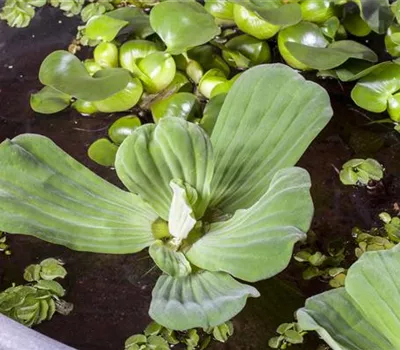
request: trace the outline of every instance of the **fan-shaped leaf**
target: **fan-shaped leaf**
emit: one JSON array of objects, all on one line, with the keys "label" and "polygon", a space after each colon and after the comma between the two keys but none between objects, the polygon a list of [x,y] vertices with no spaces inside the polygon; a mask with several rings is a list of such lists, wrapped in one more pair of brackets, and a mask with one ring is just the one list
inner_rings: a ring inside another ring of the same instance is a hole
[{"label": "fan-shaped leaf", "polygon": [[290,261],[294,244],[298,241],[304,239],[309,228],[313,213],[313,206],[309,191],[311,184],[308,173],[300,168],[289,168],[278,171],[273,178],[269,189],[259,201],[247,210],[238,210],[233,217],[228,221],[211,224],[210,231],[197,241],[186,254],[190,262],[199,267],[211,271],[223,271],[243,280],[253,282],[271,277],[284,269]]},{"label": "fan-shaped leaf", "polygon": [[144,200],[151,204],[162,219],[168,220],[170,206],[172,198],[172,191],[170,187],[170,181],[174,179],[181,180],[195,189],[198,194],[198,200],[194,203],[193,208],[196,218],[202,217],[210,198],[210,185],[214,166],[212,149],[210,141],[205,132],[198,126],[179,118],[168,117],[161,119],[157,126],[153,124],[145,125],[138,128],[123,142],[118,151],[115,165],[118,175],[128,189],[135,193],[139,193]]},{"label": "fan-shaped leaf", "polygon": [[151,224],[158,217],[139,197],[119,189],[97,176],[68,155],[47,138],[39,135],[27,134],[3,142],[0,146],[0,156],[2,163],[0,170],[0,229],[7,232],[32,235],[50,242],[64,245],[75,250],[119,254],[136,252],[150,245],[154,240],[151,231]]},{"label": "fan-shaped leaf", "polygon": [[196,327],[208,328],[217,326],[229,320],[242,310],[248,297],[259,297],[258,291],[251,286],[239,283],[226,273],[205,271],[201,271],[185,277],[175,278],[165,275],[160,277],[153,291],[149,314],[158,323],[168,328],[178,330],[184,330]]},{"label": "fan-shaped leaf", "polygon": [[267,191],[273,175],[280,169],[294,165],[314,138],[325,126],[332,115],[329,98],[325,90],[315,83],[305,81],[303,77],[288,67],[280,64],[271,64],[255,67],[243,73],[233,86],[226,98],[212,133],[211,139],[215,156],[215,172],[212,185],[212,199],[211,206],[230,212],[250,207]]}]

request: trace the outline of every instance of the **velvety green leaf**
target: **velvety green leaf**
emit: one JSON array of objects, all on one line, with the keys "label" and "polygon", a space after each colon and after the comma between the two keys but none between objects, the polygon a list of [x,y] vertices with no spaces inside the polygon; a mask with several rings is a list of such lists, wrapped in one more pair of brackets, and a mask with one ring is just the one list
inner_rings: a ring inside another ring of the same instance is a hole
[{"label": "velvety green leaf", "polygon": [[250,0],[242,1],[244,0],[231,0],[232,2],[237,3],[258,14],[262,18],[268,22],[275,25],[282,26],[288,26],[296,24],[301,21],[302,17],[301,9],[299,4],[294,3],[282,5],[281,1],[272,0],[268,1]]},{"label": "velvety green leaf", "polygon": [[387,108],[388,99],[396,92],[400,89],[400,66],[394,63],[388,63],[384,65],[381,65],[375,69],[369,74],[360,80],[353,89],[351,93],[351,97],[356,104],[362,108],[372,112],[379,113],[384,112]]},{"label": "velvety green leaf", "polygon": [[318,133],[325,127],[332,115],[329,97],[325,90],[318,85],[307,81],[299,74],[287,66],[280,64],[269,64],[252,68],[243,73],[228,93],[211,136],[215,158],[215,169],[212,186],[212,206],[231,213],[237,210],[250,207],[267,191],[273,175],[280,169],[293,166],[298,160]]},{"label": "velvety green leaf", "polygon": [[153,298],[150,307],[149,314],[154,320],[165,327],[176,330],[184,330],[196,327],[200,327],[205,328],[217,326],[229,320],[242,310],[248,297],[259,297],[258,291],[251,286],[239,283],[226,273],[218,272],[201,271],[185,277],[175,278],[165,275],[161,276],[158,280],[152,294]]},{"label": "velvety green leaf", "polygon": [[66,51],[59,50],[52,53],[44,60],[40,68],[39,77],[42,84],[50,86],[62,92],[86,101],[95,101],[102,100],[124,89],[127,85],[130,79],[130,75],[128,71],[118,68],[102,70],[101,76],[95,75],[91,78],[84,65],[76,56]]},{"label": "velvety green leaf", "polygon": [[152,27],[161,38],[167,46],[168,51],[172,54],[179,54],[193,47],[201,45],[206,43],[220,33],[220,29],[215,22],[213,16],[208,13],[201,4],[194,2],[165,1],[158,4],[153,8],[150,14],[150,22]]},{"label": "velvety green leaf", "polygon": [[382,34],[386,32],[387,28],[391,25],[393,21],[394,15],[390,7],[388,0],[354,0],[359,6],[361,11],[361,15],[363,19],[367,22],[371,29],[377,33]]},{"label": "velvety green leaf", "polygon": [[370,62],[377,62],[378,58],[376,54],[372,50],[365,46],[354,41],[348,40],[335,41],[326,48],[317,47],[313,47],[293,42],[286,42],[285,44],[289,52],[299,61],[311,68],[322,70],[328,70],[339,66],[351,58],[369,61]]},{"label": "velvety green leaf", "polygon": [[71,96],[47,86],[43,88],[37,93],[32,94],[30,100],[30,105],[32,109],[36,112],[44,114],[51,114],[56,113],[63,110],[69,106],[71,100]]},{"label": "velvety green leaf", "polygon": [[313,213],[313,206],[309,191],[311,183],[308,173],[300,168],[288,168],[280,170],[276,173],[267,192],[251,208],[237,211],[233,217],[228,221],[211,224],[210,230],[192,246],[186,255],[191,263],[201,268],[211,271],[225,271],[238,278],[246,281],[253,282],[274,276],[285,268],[291,259],[293,247],[296,242],[305,238],[310,225]]},{"label": "velvety green leaf", "polygon": [[128,22],[126,21],[110,17],[106,15],[102,15],[100,16],[96,16],[90,19],[85,28],[85,35],[91,40],[100,40],[109,42],[115,39],[121,29],[127,26]]},{"label": "velvety green leaf", "polygon": [[61,244],[75,250],[119,254],[136,252],[148,246],[154,241],[151,231],[151,224],[158,217],[138,196],[121,190],[100,178],[57,147],[51,140],[39,135],[27,134],[3,142],[0,146],[0,154],[3,164],[0,170],[0,229],[7,232],[32,235],[52,243]]},{"label": "velvety green leaf", "polygon": [[172,250],[171,248],[167,246],[161,241],[157,241],[151,245],[149,249],[149,253],[152,258],[158,267],[165,273],[171,276],[176,277],[181,277],[189,275],[192,271],[190,264],[182,252]]},{"label": "velvety green leaf", "polygon": [[128,22],[128,25],[121,30],[119,34],[124,34],[131,33],[140,38],[145,38],[150,35],[155,33],[150,24],[149,16],[140,9],[135,7],[122,7],[112,11],[107,12],[107,16]]},{"label": "velvety green leaf", "polygon": [[201,217],[205,210],[210,199],[210,186],[214,165],[212,148],[209,138],[200,127],[179,118],[162,118],[157,125],[149,124],[139,127],[123,142],[118,151],[115,165],[118,176],[130,191],[137,193],[154,208],[161,218],[168,221],[170,204],[172,199],[172,191],[170,187],[170,181],[174,179],[180,180],[196,189],[199,199],[193,206],[196,218]]},{"label": "velvety green leaf", "polygon": [[297,314],[301,328],[305,330],[316,330],[323,339],[335,350],[360,350],[369,349],[392,350],[400,347],[400,340],[398,336],[400,327],[400,283],[397,277],[400,266],[400,250],[398,246],[390,250],[369,252],[364,253],[358,261],[349,268],[345,287],[323,293],[308,299],[304,308],[300,309]]}]

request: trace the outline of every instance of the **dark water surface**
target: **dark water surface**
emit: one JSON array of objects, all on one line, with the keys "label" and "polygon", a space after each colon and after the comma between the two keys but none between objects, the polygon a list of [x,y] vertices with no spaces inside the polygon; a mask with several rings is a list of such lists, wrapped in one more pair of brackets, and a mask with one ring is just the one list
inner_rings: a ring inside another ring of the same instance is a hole
[{"label": "dark water surface", "polygon": [[[395,203],[400,200],[400,136],[386,127],[369,128],[365,125],[372,116],[356,109],[349,96],[351,86],[342,86],[336,82],[320,81],[330,93],[335,114],[334,119],[303,156],[299,164],[307,169],[311,174],[313,184],[312,193],[316,209],[316,213],[312,229],[318,234],[321,249],[332,239],[351,241],[351,229],[355,226],[366,228],[379,224],[378,214],[384,210],[391,212]],[[130,335],[142,332],[150,320],[147,314],[152,287],[158,275],[146,253],[117,256],[74,252],[66,248],[46,243],[34,238],[19,236],[7,236],[13,253],[11,257],[0,256],[0,290],[6,288],[13,282],[22,283],[23,267],[49,257],[57,257],[65,261],[69,274],[65,282],[67,289],[67,300],[75,305],[74,311],[68,316],[57,315],[50,321],[38,326],[37,330],[58,340],[81,350],[112,350],[123,349],[124,340]],[[30,29],[11,29],[0,21],[0,141],[26,132],[43,134],[53,139],[59,146],[100,175],[115,183],[120,185],[113,171],[96,165],[86,155],[87,147],[96,139],[105,135],[108,125],[118,116],[83,117],[72,111],[63,112],[53,116],[36,115],[29,107],[29,95],[40,88],[37,76],[40,63],[51,52],[57,49],[65,49],[75,34],[76,20],[60,16],[58,11],[47,9],[39,12]],[[327,286],[317,281],[310,283],[301,280],[299,270],[295,266],[275,279],[256,284],[262,295],[259,299],[250,299],[244,311],[235,320],[235,334],[227,345],[215,344],[213,349],[266,349],[268,340],[280,323],[292,320],[294,311],[303,304],[305,297],[323,290]],[[374,157],[386,167],[386,176],[382,185],[371,191],[341,185],[335,170],[352,157]],[[309,342],[303,349],[315,350],[318,346]]]}]

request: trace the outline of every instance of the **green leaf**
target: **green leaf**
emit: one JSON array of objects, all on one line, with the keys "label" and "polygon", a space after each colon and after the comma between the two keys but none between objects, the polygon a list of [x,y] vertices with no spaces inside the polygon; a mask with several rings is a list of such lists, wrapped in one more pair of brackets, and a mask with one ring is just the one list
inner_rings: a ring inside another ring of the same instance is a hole
[{"label": "green leaf", "polygon": [[121,29],[127,26],[128,22],[126,21],[110,17],[106,15],[102,15],[100,16],[96,16],[90,19],[85,28],[85,35],[91,40],[100,40],[104,41],[109,42],[115,39]]},{"label": "green leaf", "polygon": [[381,67],[390,66],[393,62],[383,62],[375,65],[369,62],[357,60],[350,59],[344,64],[336,69],[335,68],[335,72],[340,80],[345,82],[358,80],[364,77]]},{"label": "green leaf", "polygon": [[107,12],[107,16],[120,20],[127,21],[129,24],[121,30],[119,34],[133,34],[137,37],[141,38],[145,38],[155,33],[150,24],[149,16],[139,8],[131,7],[128,6],[119,8],[113,11]]},{"label": "green leaf", "polygon": [[226,97],[226,94],[222,93],[211,98],[207,104],[206,105],[203,112],[203,118],[201,119],[200,126],[206,131],[208,135],[211,135],[219,114],[223,104]]},{"label": "green leaf", "polygon": [[148,246],[154,241],[151,231],[151,224],[158,217],[139,197],[121,190],[100,178],[68,155],[47,138],[39,135],[25,134],[3,142],[0,146],[0,157],[4,163],[0,170],[0,229],[7,232],[32,235],[52,243],[61,244],[75,250],[83,251],[121,254],[137,252]]},{"label": "green leaf", "polygon": [[323,339],[334,349],[347,350],[370,349],[380,349],[385,350],[398,349],[400,345],[399,331],[400,327],[400,283],[397,277],[400,266],[400,245],[390,250],[364,253],[358,261],[349,268],[345,287],[323,293],[308,299],[305,306],[297,312],[299,323],[303,330],[316,330]]},{"label": "green leaf", "polygon": [[36,282],[35,287],[39,289],[47,290],[59,297],[63,297],[65,295],[65,291],[63,287],[57,282],[52,280],[40,280],[37,284]]},{"label": "green leaf", "polygon": [[157,322],[165,327],[176,330],[184,330],[197,327],[207,328],[219,325],[229,320],[242,310],[248,297],[258,297],[259,293],[255,288],[238,282],[226,273],[218,272],[201,271],[185,277],[174,278],[170,276],[164,275],[159,278],[153,291],[149,314]]},{"label": "green leaf", "polygon": [[390,7],[388,0],[354,0],[359,5],[361,13],[361,17],[366,21],[372,30],[379,34],[384,34],[393,21],[394,15]]},{"label": "green leaf", "polygon": [[32,94],[30,100],[30,105],[32,109],[36,112],[44,114],[51,114],[56,113],[63,110],[69,106],[71,101],[71,96],[63,93],[48,86],[45,86],[42,90],[37,93]]},{"label": "green leaf", "polygon": [[189,275],[192,271],[190,264],[182,252],[172,250],[171,248],[167,246],[161,241],[156,241],[151,245],[149,249],[149,253],[152,258],[158,267],[165,273],[171,276],[176,277],[181,277]]},{"label": "green leaf", "polygon": [[214,150],[215,168],[212,186],[212,199],[211,206],[231,213],[237,210],[250,207],[267,191],[273,175],[280,169],[293,166],[298,160],[318,133],[325,127],[332,115],[329,97],[325,90],[318,85],[307,81],[299,74],[290,68],[281,64],[269,64],[252,68],[243,73],[233,86],[226,98],[212,133],[211,140]]},{"label": "green leaf", "polygon": [[200,127],[179,118],[162,118],[157,125],[149,124],[139,127],[123,142],[118,151],[115,165],[118,176],[129,190],[140,195],[143,199],[151,205],[161,218],[168,221],[170,204],[172,199],[172,191],[170,187],[170,180],[178,179],[191,186],[197,191],[199,197],[193,208],[196,218],[201,217],[209,203],[210,195],[210,184],[214,166],[212,148],[209,138]]},{"label": "green leaf", "polygon": [[83,100],[88,101],[95,101],[102,100],[124,89],[127,85],[130,79],[129,71],[119,68],[101,70],[102,74],[98,78],[97,72],[92,78],[87,71],[83,63],[74,55],[66,51],[59,50],[52,53],[44,60],[40,68],[39,77],[42,84],[50,86],[57,90]]},{"label": "green leaf", "polygon": [[360,80],[353,89],[351,93],[351,96],[354,102],[360,107],[369,111],[377,113],[382,113],[387,109],[388,99],[396,92],[400,89],[400,65],[393,63],[390,63],[380,66],[375,69],[369,74]]},{"label": "green leaf", "polygon": [[253,282],[272,277],[284,269],[290,261],[294,244],[305,238],[310,225],[313,213],[313,206],[309,191],[311,183],[308,173],[304,169],[298,168],[288,168],[280,170],[276,173],[267,192],[251,208],[244,210],[238,210],[232,218],[228,221],[211,224],[210,230],[192,246],[186,255],[191,263],[201,268],[211,271],[224,271],[244,281]]},{"label": "green leaf", "polygon": [[369,61],[370,62],[378,62],[378,57],[372,50],[365,46],[354,41],[348,40],[335,41],[326,48],[318,47],[313,47],[293,42],[286,42],[285,44],[290,53],[299,61],[308,66],[314,69],[325,70],[331,69],[339,66],[351,58]]},{"label": "green leaf", "polygon": [[153,8],[150,14],[150,22],[152,27],[161,38],[167,46],[167,50],[172,54],[179,54],[186,51],[190,48],[201,45],[206,43],[220,33],[220,29],[215,22],[213,16],[208,13],[201,4],[194,2],[165,1],[158,4]]},{"label": "green leaf", "polygon": [[302,19],[301,7],[296,3],[282,5],[281,1],[272,0],[268,1],[248,0],[229,0],[235,3],[237,3],[254,12],[266,21],[274,25],[281,26],[290,26],[299,23]]},{"label": "green leaf", "polygon": [[109,138],[116,144],[119,145],[125,140],[125,138],[132,134],[133,131],[140,126],[141,126],[141,122],[139,118],[135,115],[127,115],[116,120],[110,127],[108,131]]},{"label": "green leaf", "polygon": [[58,278],[64,278],[67,274],[67,272],[64,267],[59,264],[48,264],[41,266],[41,268],[40,275],[42,279],[47,280],[52,280]]},{"label": "green leaf", "polygon": [[114,166],[117,150],[118,152],[118,147],[106,138],[101,138],[92,143],[88,149],[88,155],[90,159],[99,164],[103,166],[110,167]]}]

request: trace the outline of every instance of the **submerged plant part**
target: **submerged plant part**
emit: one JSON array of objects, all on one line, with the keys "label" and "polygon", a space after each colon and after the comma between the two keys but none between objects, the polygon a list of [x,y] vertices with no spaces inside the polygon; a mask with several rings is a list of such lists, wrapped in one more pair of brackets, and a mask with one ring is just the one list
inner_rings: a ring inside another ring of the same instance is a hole
[{"label": "submerged plant part", "polygon": [[54,279],[64,278],[67,273],[63,266],[62,262],[53,258],[49,258],[42,261],[40,264],[30,265],[25,269],[24,278],[29,284],[17,286],[13,286],[0,293],[0,313],[1,313],[29,327],[42,323],[45,320],[50,320],[56,311],[65,315],[72,311],[73,305],[61,299],[65,294],[65,289]]},{"label": "submerged plant part", "polygon": [[315,330],[333,349],[344,350],[374,349],[391,350],[400,348],[400,339],[398,335],[400,331],[399,315],[400,309],[400,288],[397,276],[400,266],[400,245],[388,250],[367,252],[354,264],[349,269],[345,287],[326,292],[307,299],[305,306],[297,312],[298,321],[301,328],[308,331]]},{"label": "submerged plant part", "polygon": [[320,86],[308,81],[288,67],[278,64],[255,67],[243,73],[228,93],[210,138],[201,127],[180,118],[162,118],[157,125],[149,124],[139,127],[123,141],[117,152],[115,166],[118,176],[132,193],[125,192],[101,179],[70,157],[47,138],[36,135],[22,135],[2,143],[0,153],[5,165],[0,170],[1,185],[0,228],[11,233],[28,234],[78,250],[119,254],[133,253],[149,247],[150,254],[163,273],[155,287],[149,313],[156,322],[171,329],[182,330],[197,327],[214,327],[232,318],[243,308],[248,298],[260,295],[254,287],[238,282],[235,278],[250,282],[266,279],[282,271],[289,263],[294,243],[305,238],[313,213],[313,206],[309,192],[310,180],[307,171],[293,166],[313,139],[328,122],[332,114],[328,95]]},{"label": "submerged plant part", "polygon": [[340,177],[340,181],[345,185],[357,185],[364,186],[368,185],[372,181],[379,181],[383,178],[384,174],[384,169],[382,165],[374,159],[369,158],[367,159],[353,159],[347,162],[343,165],[339,175]]}]

